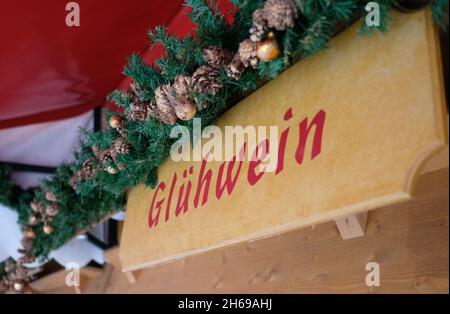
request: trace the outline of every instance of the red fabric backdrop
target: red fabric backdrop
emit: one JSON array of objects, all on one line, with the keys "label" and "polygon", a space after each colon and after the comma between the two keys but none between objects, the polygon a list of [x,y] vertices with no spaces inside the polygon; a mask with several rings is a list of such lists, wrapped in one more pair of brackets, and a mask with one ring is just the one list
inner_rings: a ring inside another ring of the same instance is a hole
[{"label": "red fabric backdrop", "polygon": [[[145,61],[150,64],[165,52],[161,47],[148,48],[147,30],[164,23],[171,33],[180,37],[194,31],[195,27],[186,14],[190,9],[182,5],[184,0],[76,0],[80,7],[80,27],[67,27],[65,23],[66,14],[65,7],[69,1],[57,0],[42,1],[30,0],[10,1],[2,4],[0,12],[0,38],[2,42],[0,48],[0,129],[41,122],[56,120],[77,115],[104,103],[106,95],[115,88],[126,88],[131,82],[121,74],[127,56],[134,52],[141,52]],[[218,1],[220,9],[231,24],[233,7],[228,0]]]},{"label": "red fabric backdrop", "polygon": [[[148,44],[147,30],[162,23],[170,24],[183,7],[182,0],[80,0],[76,1],[80,6],[80,27],[67,27],[65,23],[66,15],[65,5],[71,1],[55,0],[43,1],[29,0],[13,1],[2,1],[0,16],[0,128],[15,126],[64,118],[81,113],[103,103],[106,95],[119,84],[122,78],[121,72],[126,62],[126,57],[133,52],[143,52]],[[177,28],[185,29],[191,27],[182,22]]]}]

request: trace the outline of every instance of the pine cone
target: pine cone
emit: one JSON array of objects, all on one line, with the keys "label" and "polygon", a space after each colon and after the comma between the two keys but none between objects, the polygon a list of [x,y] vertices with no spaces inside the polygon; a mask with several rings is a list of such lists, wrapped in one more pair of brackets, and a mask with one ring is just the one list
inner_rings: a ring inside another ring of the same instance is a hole
[{"label": "pine cone", "polygon": [[138,102],[143,102],[146,100],[145,93],[146,92],[142,86],[135,82],[133,82],[130,86],[135,96],[135,98],[137,101]]},{"label": "pine cone", "polygon": [[190,83],[191,81],[189,77],[184,75],[178,75],[175,79],[173,84],[173,88],[177,96],[177,97],[173,99],[173,103],[172,104],[174,108],[176,114],[179,119],[184,120],[191,120],[195,116],[197,109],[194,101],[190,100],[189,93]]},{"label": "pine cone", "polygon": [[35,199],[30,203],[30,205],[31,207],[34,212],[41,212],[43,209],[42,205]]},{"label": "pine cone", "polygon": [[187,98],[189,97],[189,91],[191,83],[191,79],[189,76],[183,75],[178,75],[175,79],[173,85],[173,87],[178,97]]},{"label": "pine cone", "polygon": [[55,203],[52,204],[46,207],[45,214],[52,217],[58,214],[59,210],[59,206]]},{"label": "pine cone", "polygon": [[19,268],[18,266],[13,274],[14,279],[17,280],[28,281],[30,276],[30,270],[22,265],[19,265]]},{"label": "pine cone", "polygon": [[91,149],[93,153],[96,158],[96,159],[100,159],[101,153],[102,153],[102,149],[98,146],[97,145],[93,145],[91,148]]},{"label": "pine cone", "polygon": [[23,257],[22,255],[19,259],[19,262],[25,264],[33,263],[36,259],[30,252],[24,252]]},{"label": "pine cone", "polygon": [[268,0],[264,6],[265,18],[267,22],[267,26],[270,28],[274,28],[279,31],[282,31],[289,27],[293,27],[295,23],[295,20],[298,16],[298,11],[294,0]]},{"label": "pine cone", "polygon": [[100,169],[104,169],[106,168],[108,164],[110,164],[114,162],[115,156],[112,156],[116,153],[111,149],[110,148],[102,151],[99,161],[99,167]]},{"label": "pine cone", "polygon": [[83,162],[82,168],[75,173],[71,178],[69,181],[69,185],[74,189],[75,189],[77,183],[81,180],[83,180],[91,178],[95,175],[95,171],[93,167],[93,159],[89,158]]},{"label": "pine cone", "polygon": [[156,88],[155,93],[156,102],[157,108],[157,116],[163,123],[167,124],[172,125],[176,122],[177,118],[175,111],[170,101],[169,95],[167,95],[167,89],[169,85],[161,86]]},{"label": "pine cone", "polygon": [[93,160],[89,158],[83,162],[83,166],[81,170],[81,177],[83,180],[86,179],[93,177],[95,175],[95,171],[93,167]]},{"label": "pine cone", "polygon": [[47,191],[45,195],[45,197],[48,201],[53,202],[58,202],[58,200],[54,193],[50,191]]},{"label": "pine cone", "polygon": [[13,271],[16,267],[16,263],[10,259],[7,259],[4,264],[4,268],[5,272],[9,273]]},{"label": "pine cone", "polygon": [[230,61],[232,57],[231,53],[227,50],[226,49],[212,46],[209,47],[203,50],[203,54],[202,55],[204,60],[211,66],[216,68],[220,68],[227,65]]},{"label": "pine cone", "polygon": [[21,244],[24,250],[29,251],[32,249],[33,244],[33,240],[29,238],[24,238],[21,240]]},{"label": "pine cone", "polygon": [[115,151],[119,154],[122,154],[129,153],[130,147],[129,149],[129,145],[124,138],[118,138],[118,139],[114,141],[112,145],[114,150]]},{"label": "pine cone", "polygon": [[216,95],[217,91],[224,85],[217,80],[218,73],[219,75],[219,70],[209,65],[204,65],[206,66],[202,66],[195,71],[192,76],[192,85],[194,90],[199,93],[203,93],[212,95]]},{"label": "pine cone", "polygon": [[130,111],[131,111],[129,115],[130,120],[135,121],[144,121],[147,119],[148,115],[147,106],[145,103],[139,102],[134,102],[130,104]]},{"label": "pine cone", "polygon": [[250,29],[250,38],[253,42],[257,42],[261,40],[263,36],[267,29],[267,21],[265,15],[265,10],[263,9],[259,9],[255,10],[252,16],[253,22],[252,26]]},{"label": "pine cone", "polygon": [[246,39],[240,43],[238,52],[239,54],[240,59],[242,63],[246,68],[250,66],[254,68],[256,68],[258,64],[257,50],[257,46],[255,42],[254,42],[249,39]]},{"label": "pine cone", "polygon": [[236,53],[228,67],[228,71],[227,72],[229,77],[230,77],[237,80],[241,77],[242,74],[245,69],[245,67],[240,58],[239,53]]},{"label": "pine cone", "polygon": [[78,172],[74,174],[70,179],[68,183],[74,190],[77,184],[80,180],[80,177]]}]

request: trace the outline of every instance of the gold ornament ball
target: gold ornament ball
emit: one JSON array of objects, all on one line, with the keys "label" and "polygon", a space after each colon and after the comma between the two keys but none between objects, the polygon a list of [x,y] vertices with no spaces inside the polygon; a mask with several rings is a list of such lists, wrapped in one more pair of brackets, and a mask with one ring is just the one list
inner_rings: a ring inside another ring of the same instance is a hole
[{"label": "gold ornament ball", "polygon": [[197,108],[196,105],[192,104],[183,104],[185,105],[175,108],[176,113],[179,119],[186,121],[188,121],[194,118],[197,112]]},{"label": "gold ornament ball", "polygon": [[122,120],[122,118],[121,117],[117,115],[112,115],[114,116],[111,116],[109,120],[109,124],[111,128],[116,129],[119,127]]},{"label": "gold ornament ball", "polygon": [[108,166],[107,168],[107,172],[110,174],[116,174],[118,173],[118,169],[116,167],[112,166]]},{"label": "gold ornament ball", "polygon": [[27,238],[34,239],[36,238],[36,234],[34,230],[30,229],[28,231],[27,229],[24,233],[24,237]]},{"label": "gold ornament ball", "polygon": [[28,223],[31,225],[37,225],[35,224],[39,223],[39,217],[36,215],[31,215],[28,220]]},{"label": "gold ornament ball", "polygon": [[15,281],[13,285],[13,289],[18,292],[22,292],[24,290],[25,286],[24,282],[20,281]]},{"label": "gold ornament ball", "polygon": [[45,224],[47,225],[44,225],[43,229],[44,233],[48,235],[52,233],[54,231],[53,227],[49,226],[51,225]]},{"label": "gold ornament ball", "polygon": [[280,54],[280,50],[279,48],[273,32],[270,32],[265,40],[258,42],[257,47],[257,57],[262,61],[266,62],[271,61],[277,58]]}]

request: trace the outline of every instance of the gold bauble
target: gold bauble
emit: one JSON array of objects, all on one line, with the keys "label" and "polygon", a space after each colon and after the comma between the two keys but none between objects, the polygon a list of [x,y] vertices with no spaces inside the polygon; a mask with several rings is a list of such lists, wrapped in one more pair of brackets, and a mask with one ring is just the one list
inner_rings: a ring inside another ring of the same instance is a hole
[{"label": "gold bauble", "polygon": [[109,174],[116,174],[118,173],[118,169],[116,167],[112,166],[108,166],[107,169],[106,169]]},{"label": "gold bauble", "polygon": [[15,281],[13,285],[13,289],[17,292],[22,292],[24,290],[25,286],[24,282],[22,281]]},{"label": "gold bauble", "polygon": [[261,61],[266,62],[271,61],[277,58],[280,54],[280,50],[279,48],[273,32],[271,32],[267,35],[267,39],[261,41],[257,43],[257,56]]},{"label": "gold bauble", "polygon": [[109,124],[111,128],[116,129],[119,127],[122,120],[122,118],[121,117],[117,115],[112,115],[114,116],[111,116],[109,120]]},{"label": "gold bauble", "polygon": [[45,224],[43,228],[44,233],[48,235],[52,233],[53,233],[54,230],[53,227],[47,224]]},{"label": "gold bauble", "polygon": [[28,220],[29,225],[35,225],[39,223],[39,218],[38,216],[33,214],[33,215],[30,216]]},{"label": "gold bauble", "polygon": [[24,235],[25,238],[35,239],[36,238],[36,234],[34,230],[30,229],[26,229],[28,230],[25,230]]}]

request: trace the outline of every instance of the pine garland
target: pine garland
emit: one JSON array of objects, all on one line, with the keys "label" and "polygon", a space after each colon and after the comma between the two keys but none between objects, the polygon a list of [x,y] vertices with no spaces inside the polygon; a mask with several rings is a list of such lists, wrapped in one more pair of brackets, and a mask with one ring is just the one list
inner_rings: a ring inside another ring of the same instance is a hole
[{"label": "pine garland", "polygon": [[[133,79],[133,84],[128,91],[115,90],[107,98],[123,109],[122,113],[106,112],[106,118],[116,117],[116,122],[127,121],[120,127],[99,132],[86,133],[73,163],[60,165],[53,179],[44,180],[38,188],[25,191],[14,185],[10,178],[11,170],[0,166],[0,203],[18,210],[20,224],[25,230],[30,223],[30,217],[36,214],[29,204],[33,200],[43,208],[57,203],[58,213],[50,220],[53,232],[48,234],[43,229],[45,221],[40,221],[33,227],[36,232],[29,254],[44,260],[51,251],[63,245],[76,235],[114,212],[122,210],[127,190],[142,183],[153,188],[157,183],[157,168],[168,158],[171,146],[175,140],[169,137],[172,126],[161,122],[157,114],[148,118],[133,117],[136,101],[148,105],[141,114],[152,113],[157,99],[154,93],[162,86],[172,84],[179,75],[191,75],[206,63],[202,54],[205,48],[216,47],[232,52],[238,51],[240,43],[249,37],[249,30],[253,24],[253,12],[265,6],[266,0],[230,0],[237,8],[230,25],[212,1],[196,0],[187,0],[186,4],[191,7],[190,18],[197,24],[196,37],[188,36],[181,39],[167,34],[166,28],[158,27],[149,34],[152,43],[162,44],[166,49],[165,56],[157,60],[152,68],[136,54],[131,55],[123,74]],[[367,13],[364,8],[368,1],[354,0],[294,0],[298,16],[293,25],[281,31],[275,31],[281,53],[279,57],[269,62],[259,62],[256,68],[248,67],[243,71],[238,79],[231,77],[226,67],[217,69],[217,79],[221,86],[216,93],[193,92],[191,96],[199,108],[195,116],[202,119],[202,128],[213,124],[222,113],[266,81],[274,78],[296,61],[324,50],[334,33]],[[391,0],[379,0],[381,15],[380,31],[388,30],[390,12],[397,1]],[[444,12],[448,1],[434,0],[431,5],[436,23],[444,27],[447,19]],[[112,157],[105,153],[99,160],[99,152],[111,152],[111,148],[118,139],[125,139],[128,149]],[[177,120],[174,125],[183,125],[192,130],[192,121]],[[55,199],[50,201],[46,192],[51,192]],[[370,31],[363,23],[361,33]],[[116,167],[114,171],[103,171],[109,167]],[[73,182],[73,176],[78,173],[86,176],[79,175]],[[75,189],[68,183],[72,180]]]}]

